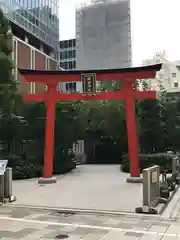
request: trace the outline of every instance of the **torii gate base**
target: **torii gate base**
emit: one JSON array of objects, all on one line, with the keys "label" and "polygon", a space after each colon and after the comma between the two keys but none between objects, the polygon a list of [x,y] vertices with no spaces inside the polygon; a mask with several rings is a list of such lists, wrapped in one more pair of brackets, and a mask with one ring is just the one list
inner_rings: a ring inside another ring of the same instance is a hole
[{"label": "torii gate base", "polygon": [[[128,140],[128,149],[130,164],[130,170],[131,176],[126,180],[129,182],[141,182],[138,157],[138,144],[136,131],[135,108],[135,103],[136,99],[143,99],[147,98],[154,99],[156,98],[156,92],[152,91],[138,91],[135,87],[135,83],[137,79],[139,80],[149,78],[154,78],[156,74],[161,68],[161,64],[135,68],[119,69],[97,70],[84,71],[82,70],[72,71],[41,71],[23,69],[19,69],[20,74],[22,74],[27,81],[30,82],[43,83],[47,85],[47,92],[39,94],[25,94],[24,100],[28,102],[45,102],[47,107],[46,118],[45,148],[44,151],[44,170],[43,177],[39,181],[40,184],[54,183],[57,179],[52,178],[53,170],[54,146],[55,109],[56,103],[58,101],[76,101],[99,100],[122,100],[125,102],[126,120]],[[94,79],[99,81],[102,80],[119,80],[123,81],[124,85],[119,92],[96,92]],[[70,93],[72,94],[58,92],[56,91],[58,82],[77,82],[79,81],[83,81],[84,91],[87,94],[77,93]]]},{"label": "torii gate base", "polygon": [[56,177],[47,178],[43,178],[43,177],[39,179],[38,178],[38,183],[39,185],[52,184],[57,182],[57,181]]}]

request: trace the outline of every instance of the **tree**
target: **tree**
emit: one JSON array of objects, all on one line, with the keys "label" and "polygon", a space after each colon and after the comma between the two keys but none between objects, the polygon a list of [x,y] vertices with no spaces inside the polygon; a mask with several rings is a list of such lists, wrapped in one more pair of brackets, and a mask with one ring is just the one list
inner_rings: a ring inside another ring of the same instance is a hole
[{"label": "tree", "polygon": [[165,136],[164,131],[163,117],[162,115],[163,105],[162,105],[160,100],[151,100],[147,99],[149,100],[144,100],[140,102],[139,107],[139,116],[140,130],[139,137],[140,147],[143,152],[148,152],[148,153],[165,151],[164,150],[164,140]]},{"label": "tree", "polygon": [[86,146],[88,146],[89,160],[90,162],[99,163],[103,162],[106,163],[119,163],[121,156],[122,152],[127,150],[127,144],[126,129],[124,108],[124,104],[120,101],[99,101],[97,102],[92,101],[84,103],[85,115],[87,120],[87,128],[86,132],[85,137]]},{"label": "tree", "polygon": [[163,103],[164,105],[163,111],[164,125],[165,140],[165,144],[166,148],[171,149],[174,151],[176,151],[180,150],[179,142],[180,140],[180,99],[166,98]]},{"label": "tree", "polygon": [[13,108],[15,100],[16,88],[16,83],[13,76],[13,72],[12,51],[12,34],[10,28],[9,23],[5,16],[3,14],[2,10],[0,10],[0,77],[0,110],[2,115],[7,118],[8,115],[8,118],[12,116]]},{"label": "tree", "polygon": [[[0,11],[0,136],[4,134],[2,134],[2,129],[8,129],[4,126],[8,125],[10,129],[11,128],[12,122],[13,110],[15,102],[16,88],[16,83],[13,76],[13,72],[12,51],[12,34],[10,28],[9,22],[8,22],[1,9]],[[9,134],[6,136],[6,140],[9,142],[5,145],[9,145],[12,140],[12,136],[13,135]],[[5,140],[2,137],[1,138],[1,140]],[[9,147],[7,147],[7,152],[9,149]]]}]

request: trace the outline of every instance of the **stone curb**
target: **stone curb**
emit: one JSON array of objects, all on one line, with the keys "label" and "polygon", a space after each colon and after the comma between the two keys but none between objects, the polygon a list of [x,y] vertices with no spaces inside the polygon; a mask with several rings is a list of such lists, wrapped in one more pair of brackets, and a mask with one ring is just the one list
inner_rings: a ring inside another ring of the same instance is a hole
[{"label": "stone curb", "polygon": [[73,213],[78,214],[85,214],[96,215],[94,214],[105,215],[121,216],[125,216],[132,217],[141,218],[144,216],[155,218],[160,218],[160,215],[158,214],[154,215],[144,214],[139,214],[131,212],[124,212],[116,211],[118,212],[113,211],[101,210],[81,209],[71,208],[62,208],[54,207],[56,208],[51,207],[41,206],[20,205],[16,204],[5,204],[4,207],[19,208],[23,208],[31,210],[48,211],[56,212],[60,212],[69,214]]},{"label": "stone curb", "polygon": [[168,202],[169,203],[165,204],[160,213],[161,214],[161,218],[164,219],[171,219],[176,217],[171,215],[173,214],[173,212],[177,205],[179,201],[180,197],[180,187],[179,185],[173,193],[168,200]]}]

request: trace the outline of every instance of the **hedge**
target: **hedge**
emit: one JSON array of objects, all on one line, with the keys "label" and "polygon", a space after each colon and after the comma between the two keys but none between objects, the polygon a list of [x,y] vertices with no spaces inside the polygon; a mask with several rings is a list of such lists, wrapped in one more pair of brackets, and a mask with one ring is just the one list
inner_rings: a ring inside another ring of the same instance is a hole
[{"label": "hedge", "polygon": [[[158,153],[156,154],[139,154],[139,159],[140,171],[142,172],[143,169],[149,167],[156,165],[159,165],[160,167],[160,171],[165,170],[169,171],[167,172],[172,172],[172,158],[167,155],[168,154],[162,153]],[[121,170],[128,173],[130,172],[130,162],[127,154],[125,154],[122,159]]]},{"label": "hedge", "polygon": [[[23,155],[19,156],[13,155],[9,155],[4,158],[8,159],[8,167],[12,167],[13,171],[13,179],[15,180],[32,178],[41,177],[43,173],[43,159],[40,159],[35,156],[29,156]],[[69,156],[68,159],[62,158],[58,160],[54,160],[54,166],[53,173],[56,174],[64,174],[69,172],[76,168],[76,164],[72,161],[72,156]]]}]

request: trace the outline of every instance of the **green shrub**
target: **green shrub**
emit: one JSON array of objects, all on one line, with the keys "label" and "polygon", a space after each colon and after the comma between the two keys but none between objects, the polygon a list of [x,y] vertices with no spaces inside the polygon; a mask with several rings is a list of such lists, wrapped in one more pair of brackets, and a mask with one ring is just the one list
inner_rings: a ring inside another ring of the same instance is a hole
[{"label": "green shrub", "polygon": [[67,173],[76,168],[76,164],[73,161],[74,155],[71,153],[67,155],[59,155],[54,157],[54,164],[53,173],[56,174],[63,174]]},{"label": "green shrub", "polygon": [[36,157],[34,156],[27,156],[23,154],[24,155],[18,156],[14,155],[10,155],[6,157],[8,160],[8,167],[12,167],[13,171],[13,178],[14,180],[31,178],[38,177],[40,177],[42,174],[42,167],[38,162]]},{"label": "green shrub", "polygon": [[[157,154],[139,154],[139,161],[140,171],[142,172],[143,169],[149,167],[156,165],[159,165],[160,167],[160,171],[164,170],[165,168],[168,172],[172,172],[172,160],[167,154],[161,153]],[[125,172],[129,173],[130,171],[130,164],[127,153],[126,155],[124,155],[122,160],[121,169],[124,173]]]},{"label": "green shrub", "polygon": [[[42,159],[40,159],[35,156],[28,156],[25,154],[24,154],[20,156],[12,155],[7,156],[6,159],[8,159],[8,167],[12,167],[13,171],[13,179],[15,180],[32,178],[41,177],[43,173],[43,168]],[[56,174],[62,174],[67,173],[74,169],[76,166],[76,164],[72,162],[72,159],[69,155],[67,159],[63,158],[55,158],[54,165],[54,169],[53,173]]]},{"label": "green shrub", "polygon": [[8,159],[8,166],[14,168],[18,163],[22,161],[22,157],[20,156],[14,155],[16,154],[10,154],[12,155],[8,155],[7,157],[4,158],[7,159]]},{"label": "green shrub", "polygon": [[34,178],[42,176],[42,167],[37,165],[31,164],[27,164],[23,162],[21,162],[14,168],[13,169],[13,179],[16,180],[23,179]]}]

